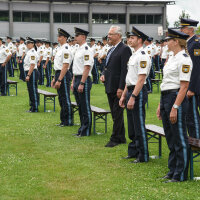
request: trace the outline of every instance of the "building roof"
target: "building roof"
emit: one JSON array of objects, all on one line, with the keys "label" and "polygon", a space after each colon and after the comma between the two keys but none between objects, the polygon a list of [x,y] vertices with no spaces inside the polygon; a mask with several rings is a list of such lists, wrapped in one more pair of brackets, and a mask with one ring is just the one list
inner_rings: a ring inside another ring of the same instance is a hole
[{"label": "building roof", "polygon": [[40,0],[42,1],[38,0],[9,0],[14,2],[18,1],[22,1],[35,2],[63,2],[64,4],[64,2],[68,3],[66,2],[73,3],[115,3],[119,4],[126,3],[132,3],[143,4],[154,3],[152,4],[160,3],[171,4],[175,4],[175,1],[173,0]]}]

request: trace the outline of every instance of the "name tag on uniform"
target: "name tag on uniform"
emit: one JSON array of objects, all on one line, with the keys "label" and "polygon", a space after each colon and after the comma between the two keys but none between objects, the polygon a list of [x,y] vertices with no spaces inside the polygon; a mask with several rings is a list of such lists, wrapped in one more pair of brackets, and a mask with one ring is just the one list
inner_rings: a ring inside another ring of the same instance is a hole
[{"label": "name tag on uniform", "polygon": [[184,73],[188,73],[190,69],[190,65],[183,65],[182,68],[182,72]]},{"label": "name tag on uniform", "polygon": [[31,60],[35,60],[35,56],[31,56]]},{"label": "name tag on uniform", "polygon": [[147,64],[147,61],[141,61],[140,64],[141,69],[142,68],[146,68]]},{"label": "name tag on uniform", "polygon": [[69,54],[65,53],[64,56],[65,59],[68,59],[69,58]]},{"label": "name tag on uniform", "polygon": [[85,61],[88,61],[89,59],[89,55],[85,55],[84,58]]},{"label": "name tag on uniform", "polygon": [[194,56],[200,56],[200,49],[194,49]]}]

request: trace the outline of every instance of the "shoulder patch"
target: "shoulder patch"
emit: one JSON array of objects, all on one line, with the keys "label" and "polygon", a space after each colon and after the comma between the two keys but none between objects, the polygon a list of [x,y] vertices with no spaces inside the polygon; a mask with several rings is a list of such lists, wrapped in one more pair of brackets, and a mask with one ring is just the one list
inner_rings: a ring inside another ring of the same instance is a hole
[{"label": "shoulder patch", "polygon": [[184,73],[188,73],[190,69],[190,65],[182,65],[182,72]]},{"label": "shoulder patch", "polygon": [[183,56],[188,57],[190,57],[185,53],[184,52]]},{"label": "shoulder patch", "polygon": [[140,52],[144,55],[145,55],[145,52],[143,51]]},{"label": "shoulder patch", "polygon": [[195,39],[196,42],[199,42],[199,39]]},{"label": "shoulder patch", "polygon": [[31,60],[35,60],[35,56],[31,56]]},{"label": "shoulder patch", "polygon": [[89,59],[89,55],[85,55],[84,58],[85,61],[88,61]]},{"label": "shoulder patch", "polygon": [[146,68],[147,64],[147,61],[141,61],[140,64],[141,69],[142,68]]},{"label": "shoulder patch", "polygon": [[6,52],[9,53],[9,49],[6,49]]},{"label": "shoulder patch", "polygon": [[200,56],[200,49],[194,49],[194,56]]},{"label": "shoulder patch", "polygon": [[65,59],[68,59],[69,58],[69,54],[67,53],[65,53],[64,56]]},{"label": "shoulder patch", "polygon": [[85,50],[88,50],[88,46],[85,46]]}]

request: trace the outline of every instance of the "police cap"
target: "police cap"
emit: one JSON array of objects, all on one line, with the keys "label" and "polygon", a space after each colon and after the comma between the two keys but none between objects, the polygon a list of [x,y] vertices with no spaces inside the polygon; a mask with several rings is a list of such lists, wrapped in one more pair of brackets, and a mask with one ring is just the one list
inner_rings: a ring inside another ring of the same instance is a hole
[{"label": "police cap", "polygon": [[70,36],[70,34],[64,30],[60,28],[58,28],[58,36],[63,36],[69,38]]},{"label": "police cap", "polygon": [[89,33],[89,32],[79,28],[75,27],[74,26],[75,34],[76,36],[81,35],[86,35],[86,37]]},{"label": "police cap", "polygon": [[172,29],[168,28],[168,37],[165,38],[165,40],[173,39],[177,38],[175,39],[181,39],[188,40],[186,39],[190,36],[186,34],[177,30]]},{"label": "police cap", "polygon": [[135,27],[133,25],[132,30],[132,32],[130,32],[130,36],[136,36],[140,38],[144,41],[148,38],[148,36],[139,30]]},{"label": "police cap", "polygon": [[197,27],[197,24],[200,22],[195,20],[189,19],[181,18],[180,26],[182,26],[179,28],[182,28],[186,26],[195,27]]}]

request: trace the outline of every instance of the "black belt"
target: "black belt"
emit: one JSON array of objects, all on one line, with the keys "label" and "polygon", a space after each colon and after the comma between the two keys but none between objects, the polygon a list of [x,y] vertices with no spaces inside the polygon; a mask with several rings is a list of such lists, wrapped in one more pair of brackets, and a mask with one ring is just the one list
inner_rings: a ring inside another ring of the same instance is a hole
[{"label": "black belt", "polygon": [[127,88],[130,92],[130,90],[134,90],[135,86],[136,85],[131,85],[133,86],[127,86]]},{"label": "black belt", "polygon": [[178,89],[170,89],[172,90],[161,91],[161,94],[164,95],[177,92],[180,90]]},{"label": "black belt", "polygon": [[56,70],[55,73],[61,72],[61,70]]},{"label": "black belt", "polygon": [[75,78],[82,78],[82,75],[75,75]]}]

